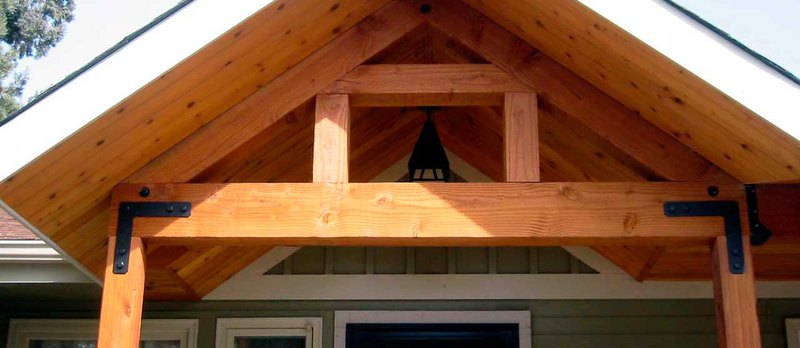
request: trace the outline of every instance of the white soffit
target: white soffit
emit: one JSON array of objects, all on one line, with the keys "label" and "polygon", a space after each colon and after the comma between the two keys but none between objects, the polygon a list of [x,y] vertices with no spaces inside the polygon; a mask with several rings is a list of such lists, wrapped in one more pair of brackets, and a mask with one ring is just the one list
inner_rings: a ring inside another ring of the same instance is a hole
[{"label": "white soffit", "polygon": [[75,132],[130,95],[274,0],[196,0],[165,20],[50,95],[0,128],[0,148],[9,149],[0,163],[0,179],[6,178]]},{"label": "white soffit", "polygon": [[800,139],[800,120],[797,116],[796,110],[800,109],[800,87],[769,67],[695,21],[660,0],[640,1],[614,0],[577,0],[701,78],[792,136],[796,139]]}]

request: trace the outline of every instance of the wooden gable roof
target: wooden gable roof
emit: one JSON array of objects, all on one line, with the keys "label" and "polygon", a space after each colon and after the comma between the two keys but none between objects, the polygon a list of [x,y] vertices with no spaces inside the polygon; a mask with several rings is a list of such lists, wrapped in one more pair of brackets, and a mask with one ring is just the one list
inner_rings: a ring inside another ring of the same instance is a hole
[{"label": "wooden gable roof", "polygon": [[[268,6],[129,97],[0,184],[0,199],[97,277],[101,277],[105,266],[111,188],[120,183],[153,182],[309,182],[311,173],[314,96],[360,65],[381,63],[428,64],[461,63],[492,64],[539,94],[542,181],[664,181],[771,182],[800,180],[800,143],[779,129],[574,0],[567,1],[393,0],[280,0]],[[270,249],[264,246],[151,246],[147,249],[149,298],[199,298]],[[409,153],[425,117],[415,108],[355,108],[351,132],[351,181],[368,181]],[[437,122],[446,147],[494,180],[502,180],[502,112],[492,106],[445,108]],[[608,246],[595,248],[638,279],[692,279],[709,277],[708,252],[677,248]],[[789,244],[767,244],[763,258],[771,264],[759,269],[759,253],[756,249],[756,276],[784,279],[800,273],[800,263],[776,270],[772,263],[799,258]],[[426,4],[431,11],[419,11]]]}]

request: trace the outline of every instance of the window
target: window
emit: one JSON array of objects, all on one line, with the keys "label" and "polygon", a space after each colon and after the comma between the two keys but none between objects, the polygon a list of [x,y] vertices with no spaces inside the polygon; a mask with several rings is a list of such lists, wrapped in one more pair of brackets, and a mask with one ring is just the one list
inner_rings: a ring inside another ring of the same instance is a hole
[{"label": "window", "polygon": [[321,348],[322,318],[221,318],[217,320],[216,348]]},{"label": "window", "polygon": [[481,347],[485,346],[531,348],[531,324],[529,311],[336,311],[335,316],[335,336],[334,348],[367,348],[376,347],[387,348],[411,346],[410,342],[414,342],[413,346],[428,347],[419,343],[426,342],[434,343],[430,347]]},{"label": "window", "polygon": [[[99,322],[95,320],[51,319],[11,319],[9,328],[8,348],[95,348],[98,331]],[[142,320],[141,348],[196,348],[197,320],[182,320]]]},{"label": "window", "polygon": [[800,318],[796,319],[786,319],[786,326],[787,336],[788,348],[800,348]]}]

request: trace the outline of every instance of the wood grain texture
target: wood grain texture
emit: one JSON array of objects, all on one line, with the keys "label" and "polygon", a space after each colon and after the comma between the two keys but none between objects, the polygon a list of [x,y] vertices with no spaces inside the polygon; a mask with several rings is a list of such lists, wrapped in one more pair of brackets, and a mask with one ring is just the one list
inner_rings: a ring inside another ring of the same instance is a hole
[{"label": "wood grain texture", "polygon": [[[686,183],[641,183],[437,184],[383,183],[379,184],[152,184],[150,200],[184,200],[193,202],[192,219],[143,219],[137,222],[134,235],[163,242],[200,243],[290,245],[580,245],[626,243],[635,244],[679,244],[706,243],[723,232],[720,218],[697,218],[677,219],[664,217],[663,202],[674,200],[707,200],[706,185]],[[143,200],[138,194],[139,185],[123,185],[115,189],[114,202]],[[711,200],[742,200],[743,194],[740,186],[723,186],[721,195]]]},{"label": "wood grain texture", "polygon": [[463,0],[468,4],[624,104],[740,180],[747,182],[764,182],[800,179],[800,143],[784,132],[642,42],[577,1],[546,1],[528,0],[506,1]]},{"label": "wood grain texture", "polygon": [[205,169],[315,95],[328,85],[419,26],[424,22],[406,9],[390,4],[369,16],[354,28],[345,32],[340,36],[222,115],[213,122],[195,133],[128,179],[127,182],[185,182],[197,173]]},{"label": "wood grain texture", "polygon": [[[730,177],[676,139],[641,117],[578,75],[567,69],[491,19],[456,0],[437,0],[437,10],[426,14],[425,18],[432,27],[451,37],[445,44],[449,51],[473,51],[539,93],[540,102],[548,102],[585,125],[625,152],[662,179],[677,181],[730,181]],[[406,3],[412,8],[417,8],[425,1],[411,0]]]},{"label": "wood grain texture", "polygon": [[[270,34],[259,39],[265,44],[258,50],[247,44],[248,52],[260,54],[258,62],[223,65],[198,63],[191,74],[165,87],[157,79],[144,89],[158,88],[159,92],[140,100],[140,94],[135,94],[82,129],[75,135],[64,141],[0,186],[0,197],[45,233],[53,233],[72,221],[110,192],[111,187],[125,178],[196,130],[200,128],[290,67],[353,25],[382,4],[367,0],[336,1],[337,11],[329,11],[334,1],[327,1],[331,6],[321,6],[319,1],[297,0],[289,6],[277,4],[262,9],[269,15],[251,17],[261,21],[253,25],[267,27]],[[212,43],[207,52],[216,51],[219,45],[226,47],[225,41],[238,39],[234,32]],[[286,26],[291,24],[296,29],[285,35]],[[194,75],[212,73],[212,77],[202,76],[197,82]],[[230,61],[238,63],[241,57],[230,57]],[[132,99],[137,103],[148,107],[132,106]],[[197,57],[214,58],[205,53]],[[256,63],[260,64],[265,70],[262,74]]]},{"label": "wood grain texture", "polygon": [[504,135],[504,145],[505,153],[504,157],[506,182],[540,182],[538,109],[537,97],[535,93],[522,93],[514,92],[505,94],[504,117],[505,130]]},{"label": "wood grain texture", "polygon": [[717,336],[718,348],[761,348],[760,328],[756,307],[756,297],[750,244],[748,239],[744,238],[745,273],[737,275],[730,273],[729,269],[727,240],[724,235],[716,238],[711,248],[712,256],[714,295],[716,310]]},{"label": "wood grain texture", "polygon": [[144,245],[141,238],[131,238],[130,253],[127,274],[113,274],[116,237],[109,237],[108,252],[101,310],[98,343],[98,347],[107,348],[138,348],[140,336],[143,305],[143,298],[145,283],[145,254]]},{"label": "wood grain texture", "polygon": [[[420,19],[409,16],[407,11],[388,7],[373,14],[358,24],[356,28],[347,29],[349,25],[344,25],[336,30],[338,38],[293,67],[281,68],[282,75],[259,90],[261,93],[250,97],[210,123],[177,145],[130,176],[125,180],[146,182],[150,181],[181,182],[198,179],[217,161],[254,136],[264,134],[258,130],[268,128],[292,109],[293,105],[301,105],[316,94],[318,90],[400,38],[422,23]],[[106,210],[110,196],[110,185],[102,198],[103,190],[93,186],[92,197],[84,197],[80,204],[70,205],[69,209],[55,207],[61,216],[52,220],[46,219],[58,228],[50,228],[47,232],[64,236],[63,242],[68,246],[65,250],[97,274],[102,276],[105,252],[105,231],[109,216]],[[300,176],[300,181],[310,180],[311,142],[312,134],[308,131],[308,156],[302,153],[293,158],[285,157],[263,168],[256,166],[257,160],[249,167],[258,171],[253,174],[248,174],[249,180],[273,180],[284,181],[291,177],[299,177],[291,170],[307,168],[306,179]],[[101,179],[105,184],[114,185],[119,180],[101,175],[102,170],[84,172],[82,176]],[[357,11],[373,12],[368,6],[381,6],[375,2],[367,1],[367,7],[345,14],[350,20],[367,16]],[[304,142],[292,141],[292,146],[303,148]],[[127,161],[130,153],[115,161]],[[231,175],[230,180],[237,180],[238,176]],[[336,12],[351,8],[339,7]],[[314,2],[314,6],[322,6],[320,2]],[[304,46],[313,44],[310,40]],[[294,139],[305,139],[301,136]],[[82,233],[71,233],[78,230]]]},{"label": "wood grain texture", "polygon": [[361,65],[323,90],[323,93],[337,94],[350,94],[352,106],[426,106],[449,105],[502,105],[504,92],[529,92],[529,88],[499,69],[491,65],[475,64],[399,64],[395,65]]},{"label": "wood grain texture", "polygon": [[349,169],[348,164],[349,160],[350,112],[350,106],[347,94],[319,94],[316,99],[316,107],[314,137],[313,178],[313,182],[320,183],[344,183],[348,182]]}]

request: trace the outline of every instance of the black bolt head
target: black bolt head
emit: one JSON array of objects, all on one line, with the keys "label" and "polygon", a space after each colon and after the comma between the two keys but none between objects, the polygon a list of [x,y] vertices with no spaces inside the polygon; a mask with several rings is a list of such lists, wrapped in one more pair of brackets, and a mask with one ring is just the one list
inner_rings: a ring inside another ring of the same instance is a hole
[{"label": "black bolt head", "polygon": [[119,269],[122,269],[125,265],[124,261],[119,261],[116,263],[116,267]]},{"label": "black bolt head", "polygon": [[124,248],[122,248],[118,250],[118,253],[119,255],[123,255],[127,253],[127,250]]},{"label": "black bolt head", "polygon": [[184,213],[188,211],[188,206],[184,205],[180,207],[180,211]]},{"label": "black bolt head", "polygon": [[737,263],[739,262],[735,263],[734,262],[733,267],[736,269],[741,269],[742,267],[741,263]]},{"label": "black bolt head", "polygon": [[677,209],[676,208],[674,205],[669,205],[668,208],[667,208],[669,212],[674,213],[675,213]]},{"label": "black bolt head", "polygon": [[171,205],[166,208],[166,212],[170,213],[174,212],[174,206]]},{"label": "black bolt head", "polygon": [[687,205],[683,205],[681,208],[683,212],[689,212],[690,210],[689,206]]},{"label": "black bolt head", "polygon": [[424,14],[430,13],[431,9],[431,6],[428,4],[422,4],[420,8],[420,12]]},{"label": "black bolt head", "polygon": [[707,191],[710,196],[715,197],[719,194],[719,188],[716,186],[709,186],[707,190]]},{"label": "black bolt head", "polygon": [[150,189],[147,187],[142,187],[139,192],[140,196],[144,198],[148,197],[150,194]]},{"label": "black bolt head", "polygon": [[735,257],[736,256],[740,255],[741,251],[738,249],[732,249],[732,253]]}]

